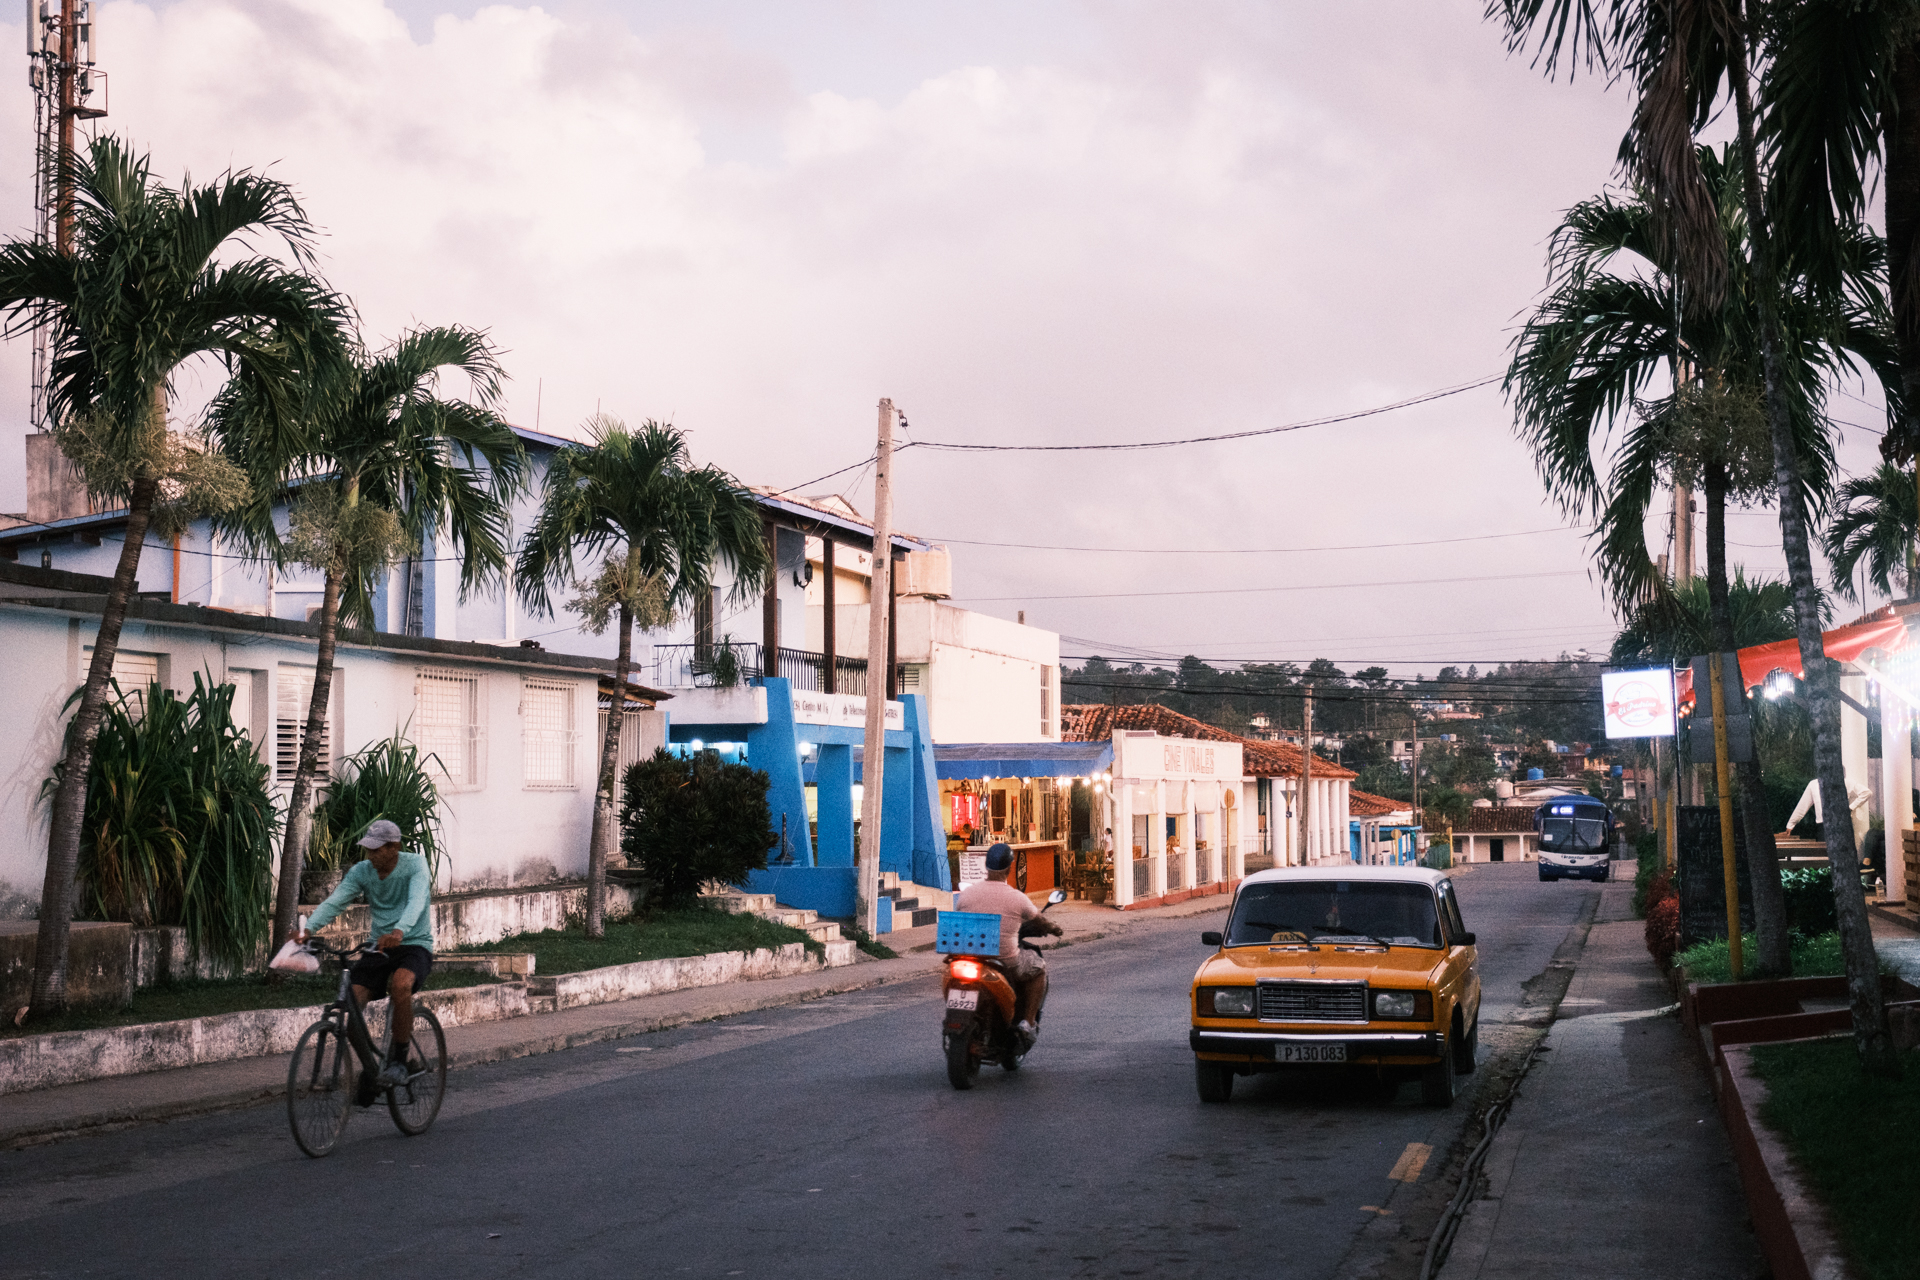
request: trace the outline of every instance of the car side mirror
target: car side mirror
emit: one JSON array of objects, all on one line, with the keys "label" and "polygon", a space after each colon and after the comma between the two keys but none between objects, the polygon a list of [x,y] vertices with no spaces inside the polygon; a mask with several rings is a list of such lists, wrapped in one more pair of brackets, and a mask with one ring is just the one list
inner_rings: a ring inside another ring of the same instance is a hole
[{"label": "car side mirror", "polygon": [[1203,944],[1216,947],[1222,946],[1223,936],[1219,931],[1205,931],[1201,936]]},{"label": "car side mirror", "polygon": [[1460,936],[1456,945],[1469,946],[1476,945],[1476,934],[1473,932],[1464,932]]}]

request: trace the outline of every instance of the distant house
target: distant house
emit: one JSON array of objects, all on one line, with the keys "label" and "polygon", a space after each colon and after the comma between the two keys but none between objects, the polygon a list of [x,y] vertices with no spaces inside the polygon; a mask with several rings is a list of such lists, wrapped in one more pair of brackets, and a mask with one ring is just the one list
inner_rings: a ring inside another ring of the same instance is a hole
[{"label": "distant house", "polygon": [[1453,828],[1453,857],[1455,862],[1512,862],[1537,860],[1538,838],[1534,823],[1537,806],[1529,805],[1520,807],[1474,807]]}]

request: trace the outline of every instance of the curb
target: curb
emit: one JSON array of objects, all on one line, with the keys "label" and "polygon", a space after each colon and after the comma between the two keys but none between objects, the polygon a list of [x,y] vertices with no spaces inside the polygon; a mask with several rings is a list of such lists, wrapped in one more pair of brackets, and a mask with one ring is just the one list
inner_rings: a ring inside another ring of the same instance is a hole
[{"label": "curb", "polygon": [[1753,1069],[1749,1045],[1732,1045],[1718,1050],[1717,1063],[1722,1119],[1733,1145],[1753,1228],[1775,1280],[1842,1280],[1850,1274],[1824,1208],[1803,1184],[1782,1141],[1760,1119],[1759,1111],[1767,1096],[1766,1084]]}]

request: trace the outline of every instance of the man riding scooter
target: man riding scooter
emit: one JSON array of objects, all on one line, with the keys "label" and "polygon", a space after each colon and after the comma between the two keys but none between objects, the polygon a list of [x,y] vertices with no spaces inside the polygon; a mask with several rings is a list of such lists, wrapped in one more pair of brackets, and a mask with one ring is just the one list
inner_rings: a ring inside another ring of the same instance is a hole
[{"label": "man riding scooter", "polygon": [[1017,1023],[1014,1029],[1024,1048],[1031,1048],[1037,1036],[1037,1016],[1045,997],[1047,986],[1044,957],[1038,951],[1018,946],[1023,922],[1038,921],[1027,931],[1058,935],[1064,931],[1058,924],[1045,918],[1028,896],[1008,883],[1015,857],[1009,845],[1003,842],[990,846],[985,858],[988,880],[972,885],[956,896],[955,907],[957,911],[999,914],[1001,919],[999,958],[1003,971],[1018,993]]}]

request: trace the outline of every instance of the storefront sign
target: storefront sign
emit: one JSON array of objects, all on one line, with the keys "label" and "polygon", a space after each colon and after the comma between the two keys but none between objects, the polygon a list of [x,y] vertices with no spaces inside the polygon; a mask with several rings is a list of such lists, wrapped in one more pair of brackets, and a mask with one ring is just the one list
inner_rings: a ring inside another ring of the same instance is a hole
[{"label": "storefront sign", "polygon": [[1238,779],[1243,776],[1243,749],[1241,744],[1148,735],[1118,734],[1115,739],[1114,777],[1136,782],[1159,779],[1179,780]]},{"label": "storefront sign", "polygon": [[[793,715],[796,723],[856,728],[864,727],[866,718],[866,697],[856,695],[795,691],[792,695]],[[904,705],[898,702],[885,702],[884,725],[887,730],[904,730]]]},{"label": "storefront sign", "polygon": [[959,855],[959,870],[960,882],[957,889],[963,891],[971,885],[987,880],[986,856],[984,852],[976,853],[964,852]]},{"label": "storefront sign", "polygon": [[1601,673],[1605,733],[1608,738],[1629,738],[1673,736],[1675,731],[1674,677],[1670,668]]}]

